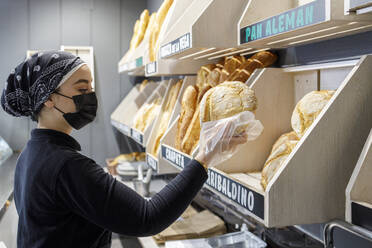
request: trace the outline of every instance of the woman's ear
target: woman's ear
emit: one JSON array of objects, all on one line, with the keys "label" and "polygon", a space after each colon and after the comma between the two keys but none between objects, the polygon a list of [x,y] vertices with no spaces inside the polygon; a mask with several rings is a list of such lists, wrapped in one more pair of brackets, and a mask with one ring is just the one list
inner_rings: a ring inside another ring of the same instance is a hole
[{"label": "woman's ear", "polygon": [[50,99],[48,99],[45,103],[44,101],[44,106],[48,108],[53,108],[54,106],[54,102]]}]

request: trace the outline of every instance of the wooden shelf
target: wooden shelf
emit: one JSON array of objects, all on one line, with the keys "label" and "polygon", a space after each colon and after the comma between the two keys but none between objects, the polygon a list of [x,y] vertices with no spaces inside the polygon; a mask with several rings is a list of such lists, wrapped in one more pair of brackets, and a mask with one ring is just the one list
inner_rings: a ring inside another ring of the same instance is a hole
[{"label": "wooden shelf", "polygon": [[[150,123],[149,123],[143,132],[133,127],[133,121],[135,116],[139,109],[139,108],[135,110],[134,110],[132,114],[128,114],[131,127],[131,133],[130,137],[143,147],[145,147],[148,142],[150,135],[152,131],[155,120],[154,120]],[[162,100],[162,104],[164,103],[164,99],[165,96],[169,86],[170,81],[168,80],[164,80],[159,84],[157,88],[152,91],[150,96],[146,98],[145,102],[142,103],[144,104],[153,102],[156,98],[161,97],[163,98]],[[131,109],[127,105],[126,110]]]},{"label": "wooden shelf", "polygon": [[[354,13],[344,11],[348,0],[314,0],[309,3],[299,6],[291,1],[280,2],[282,11],[267,18],[268,15],[256,17],[260,13],[265,13],[264,9],[255,7],[247,8],[240,21],[239,26],[239,43],[241,48],[249,47],[253,49],[272,48],[282,48],[290,46],[339,37],[366,31],[372,29],[372,15],[357,15]],[[257,2],[252,1],[248,6]]]},{"label": "wooden shelf", "polygon": [[245,5],[247,4],[247,0],[235,0],[233,5],[225,1],[201,0],[194,0],[189,4],[184,6],[182,14],[176,20],[166,33],[161,41],[161,45],[159,57],[162,59],[189,57],[194,57],[232,47],[236,47],[237,43],[237,32],[236,27]]},{"label": "wooden shelf", "polygon": [[[257,70],[254,75],[246,82],[255,90],[259,103],[259,107],[256,112],[256,117],[264,124],[264,133],[256,140],[245,144],[228,160],[209,170],[209,178],[206,186],[221,197],[228,200],[241,211],[268,227],[276,227],[300,224],[322,223],[344,216],[345,210],[345,189],[362,145],[360,141],[366,136],[372,125],[372,113],[368,106],[372,106],[372,85],[370,84],[372,60],[372,56],[363,56],[354,67],[346,62],[343,68],[337,62],[334,68],[330,64],[324,69],[316,69],[292,70],[276,68],[269,68]],[[264,191],[260,183],[261,176],[260,172],[269,154],[273,144],[280,135],[291,130],[290,119],[296,103],[308,92],[323,89],[337,89],[336,93],[304,135],[285,162],[277,171]],[[160,163],[166,162],[173,165],[178,169],[182,167],[174,161],[185,161],[191,157],[179,152],[175,153],[169,140],[174,140],[175,130],[172,126],[162,143],[162,149],[168,149],[168,160],[166,153]]]},{"label": "wooden shelf", "polygon": [[363,148],[362,152],[360,154],[359,159],[352,174],[348,185],[346,189],[346,220],[351,223],[362,226],[371,230],[372,230],[372,196],[371,198],[372,186],[371,180],[372,172],[372,130],[371,130]]}]

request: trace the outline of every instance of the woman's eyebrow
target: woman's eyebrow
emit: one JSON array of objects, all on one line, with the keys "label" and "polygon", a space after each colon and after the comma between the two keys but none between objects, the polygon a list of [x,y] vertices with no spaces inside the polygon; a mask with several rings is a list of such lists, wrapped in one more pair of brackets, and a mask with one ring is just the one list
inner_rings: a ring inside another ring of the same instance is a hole
[{"label": "woman's eyebrow", "polygon": [[89,83],[89,81],[85,79],[80,79],[73,84],[84,83],[90,84]]}]

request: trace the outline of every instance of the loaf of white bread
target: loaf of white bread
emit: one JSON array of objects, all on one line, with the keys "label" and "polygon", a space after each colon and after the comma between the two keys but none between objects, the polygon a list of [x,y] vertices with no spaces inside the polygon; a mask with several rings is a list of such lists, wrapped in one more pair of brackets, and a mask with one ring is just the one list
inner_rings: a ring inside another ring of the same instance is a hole
[{"label": "loaf of white bread", "polygon": [[146,103],[140,108],[135,117],[133,123],[133,127],[138,130],[142,132],[144,132],[146,128],[150,125],[155,118],[159,111],[161,106],[162,98],[163,97],[156,97],[151,101]]},{"label": "loaf of white bread", "polygon": [[304,96],[297,104],[292,115],[291,122],[292,127],[299,137],[303,136],[305,132],[313,122],[331,98],[336,91],[320,90],[322,91],[313,91]]},{"label": "loaf of white bread", "polygon": [[265,189],[272,178],[278,170],[284,163],[300,139],[311,125],[322,110],[334,94],[334,91],[323,90],[321,91],[313,91],[305,95],[297,104],[293,112],[291,120],[292,127],[294,131],[284,134],[274,143],[271,153],[265,163],[262,173],[261,185]]},{"label": "loaf of white bread", "polygon": [[[241,82],[237,81],[227,81],[209,90],[204,96],[200,104],[200,118],[201,122],[215,121],[233,116],[241,112],[248,111],[254,112],[257,107],[257,100],[254,91],[245,84]],[[237,134],[241,133],[245,128],[244,126],[237,128],[236,133]]]}]

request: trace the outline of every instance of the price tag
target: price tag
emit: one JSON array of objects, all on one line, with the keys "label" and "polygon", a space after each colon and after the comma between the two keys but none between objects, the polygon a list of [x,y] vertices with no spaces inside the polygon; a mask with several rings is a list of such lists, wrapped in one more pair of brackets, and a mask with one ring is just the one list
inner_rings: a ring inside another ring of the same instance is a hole
[{"label": "price tag", "polygon": [[153,74],[157,72],[157,63],[155,62],[153,62],[146,65],[146,74]]},{"label": "price tag", "polygon": [[268,18],[264,20],[240,29],[240,44],[244,44],[247,43],[272,36],[301,28],[325,21],[326,21],[326,7],[325,0],[317,0],[290,10],[275,16]]},{"label": "price tag", "polygon": [[163,158],[170,162],[174,165],[180,169],[183,169],[191,160],[191,158],[187,156],[186,156],[175,149],[172,148],[164,145],[161,146],[162,154],[162,158]]},{"label": "price tag", "polygon": [[142,145],[143,145],[143,134],[134,129],[131,129],[131,137],[138,143]]},{"label": "price tag", "polygon": [[158,162],[150,155],[146,154],[146,157],[147,165],[153,169],[155,171],[159,170],[158,169]]},{"label": "price tag", "polygon": [[170,56],[181,52],[192,47],[191,42],[191,35],[190,33],[186,33],[186,34],[167,44],[161,47],[160,52],[160,54],[161,58],[165,58]]},{"label": "price tag", "polygon": [[206,183],[208,185],[218,192],[254,214],[255,215],[263,220],[264,220],[264,196],[252,190],[237,182],[232,179],[225,176],[216,171],[212,170],[208,170],[208,179]]}]

